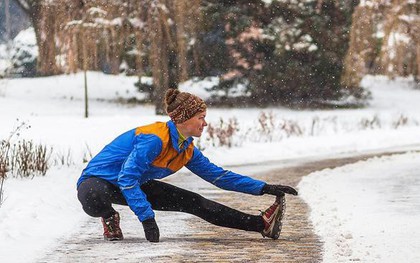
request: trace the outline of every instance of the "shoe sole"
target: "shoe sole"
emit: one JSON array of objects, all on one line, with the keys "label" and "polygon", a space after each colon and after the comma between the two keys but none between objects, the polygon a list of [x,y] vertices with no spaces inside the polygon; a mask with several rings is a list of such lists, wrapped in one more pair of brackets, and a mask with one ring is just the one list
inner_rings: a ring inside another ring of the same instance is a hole
[{"label": "shoe sole", "polygon": [[281,231],[282,227],[282,223],[281,220],[277,220],[279,221],[275,221],[275,223],[273,229],[278,229],[277,233],[274,234],[271,238],[275,240],[277,240],[280,236]]},{"label": "shoe sole", "polygon": [[113,237],[107,238],[109,237],[104,237],[104,240],[109,241],[119,241],[125,239],[122,237]]}]

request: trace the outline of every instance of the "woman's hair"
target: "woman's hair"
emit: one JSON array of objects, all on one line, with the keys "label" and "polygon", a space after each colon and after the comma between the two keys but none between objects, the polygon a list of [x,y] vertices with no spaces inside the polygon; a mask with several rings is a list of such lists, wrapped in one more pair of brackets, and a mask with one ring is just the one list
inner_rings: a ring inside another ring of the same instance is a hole
[{"label": "woman's hair", "polygon": [[207,107],[204,101],[199,97],[189,93],[185,92],[181,92],[176,89],[168,89],[166,92],[164,102],[166,111],[173,122],[178,123],[182,123],[196,115],[197,113],[205,111]]}]

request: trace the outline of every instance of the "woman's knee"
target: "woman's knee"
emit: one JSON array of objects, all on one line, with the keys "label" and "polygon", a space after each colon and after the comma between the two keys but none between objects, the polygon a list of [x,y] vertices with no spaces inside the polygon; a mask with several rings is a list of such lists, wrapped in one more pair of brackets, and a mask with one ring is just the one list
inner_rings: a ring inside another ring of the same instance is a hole
[{"label": "woman's knee", "polygon": [[77,189],[79,201],[83,204],[87,202],[89,202],[95,199],[100,195],[100,191],[97,184],[95,179],[93,178],[89,178],[81,183]]},{"label": "woman's knee", "polygon": [[101,182],[96,180],[98,178],[90,178],[83,182],[82,182],[78,188],[78,192],[77,196],[79,201],[82,205],[83,210],[89,215],[93,217],[98,217],[102,215],[105,211],[111,209],[111,203],[107,201],[110,198],[107,198],[107,186]]}]

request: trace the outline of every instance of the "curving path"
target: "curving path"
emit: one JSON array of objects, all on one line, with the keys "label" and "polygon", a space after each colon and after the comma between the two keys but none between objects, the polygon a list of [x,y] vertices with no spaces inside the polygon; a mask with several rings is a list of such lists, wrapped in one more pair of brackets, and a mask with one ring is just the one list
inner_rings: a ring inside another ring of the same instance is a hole
[{"label": "curving path", "polygon": [[[170,212],[157,212],[157,219],[161,233],[161,243],[150,243],[145,240],[141,224],[130,210],[126,207],[116,207],[122,218],[122,228],[126,239],[121,242],[107,242],[102,239],[100,219],[88,218],[76,233],[66,239],[60,241],[58,246],[47,252],[45,256],[35,262],[209,262],[322,262],[322,243],[314,233],[313,228],[309,220],[309,208],[300,197],[287,196],[287,206],[283,229],[280,239],[276,241],[262,238],[260,234],[217,227],[207,223],[198,218],[186,214]],[[181,187],[198,192],[209,198],[248,213],[256,214],[270,205],[275,199],[271,196],[252,196],[220,190],[216,188],[190,173],[183,172],[178,176],[172,177],[167,181]],[[255,175],[253,177],[273,183],[278,183],[296,186],[302,177],[312,172],[328,168],[333,168],[377,156],[387,155],[397,153],[393,152],[307,162]]]}]

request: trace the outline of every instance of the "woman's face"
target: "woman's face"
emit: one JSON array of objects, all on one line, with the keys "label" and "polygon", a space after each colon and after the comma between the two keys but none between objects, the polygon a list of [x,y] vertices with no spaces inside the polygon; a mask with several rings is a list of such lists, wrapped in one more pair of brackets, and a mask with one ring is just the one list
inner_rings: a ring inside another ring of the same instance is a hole
[{"label": "woman's face", "polygon": [[184,136],[189,137],[193,136],[194,137],[200,137],[202,134],[204,127],[207,126],[207,122],[205,120],[206,115],[206,111],[202,112],[200,112],[196,114],[196,115],[184,122],[179,124],[177,124],[177,126],[180,131]]}]

